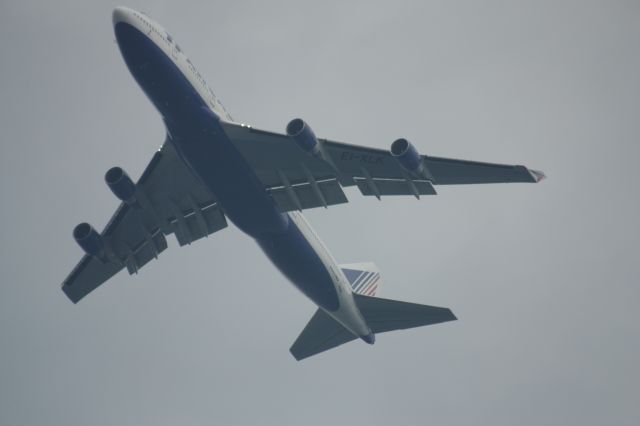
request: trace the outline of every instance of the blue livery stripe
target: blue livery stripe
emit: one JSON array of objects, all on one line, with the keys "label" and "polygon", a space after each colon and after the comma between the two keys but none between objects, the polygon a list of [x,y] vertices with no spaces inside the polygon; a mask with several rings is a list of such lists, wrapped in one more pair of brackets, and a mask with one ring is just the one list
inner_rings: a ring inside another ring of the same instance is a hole
[{"label": "blue livery stripe", "polygon": [[360,293],[365,294],[377,283],[380,277],[379,278],[379,274],[377,274],[375,278],[365,287],[360,291]]},{"label": "blue livery stripe", "polygon": [[363,271],[345,268],[342,269],[342,270],[350,284],[353,286],[355,281],[362,275]]},{"label": "blue livery stripe", "polygon": [[371,272],[365,272],[359,281],[355,283],[353,287],[354,291],[358,291],[358,289],[362,287],[372,276],[375,273]]},{"label": "blue livery stripe", "polygon": [[380,277],[379,272],[372,270],[365,270],[346,268],[341,268],[347,279],[348,280],[353,291],[360,294],[364,294],[375,293]]},{"label": "blue livery stripe", "polygon": [[355,289],[366,277],[369,274],[365,271],[363,271],[359,277],[353,282],[352,287],[353,288]]},{"label": "blue livery stripe", "polygon": [[370,282],[376,278],[379,274],[372,272],[371,272],[369,277],[367,277],[367,279],[362,281],[361,283],[355,291],[360,292],[367,286],[368,286]]}]

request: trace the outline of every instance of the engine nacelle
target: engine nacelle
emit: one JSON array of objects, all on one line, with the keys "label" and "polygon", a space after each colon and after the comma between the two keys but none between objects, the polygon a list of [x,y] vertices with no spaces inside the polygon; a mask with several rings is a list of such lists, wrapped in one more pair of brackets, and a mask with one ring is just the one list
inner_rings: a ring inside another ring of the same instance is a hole
[{"label": "engine nacelle", "polygon": [[403,168],[412,173],[420,176],[425,174],[425,169],[421,156],[412,144],[407,140],[403,138],[394,141],[391,146],[391,154],[396,158]]},{"label": "engine nacelle", "polygon": [[320,146],[316,136],[306,122],[299,118],[295,118],[289,122],[286,128],[286,132],[289,137],[293,139],[302,150],[312,155],[318,155],[320,151]]},{"label": "engine nacelle", "polygon": [[135,193],[135,185],[126,172],[121,167],[112,167],[105,175],[105,180],[107,184],[116,197],[127,204],[131,205],[136,202]]},{"label": "engine nacelle", "polygon": [[73,233],[74,239],[86,254],[99,258],[104,255],[104,242],[102,237],[89,223],[81,223],[74,228]]}]

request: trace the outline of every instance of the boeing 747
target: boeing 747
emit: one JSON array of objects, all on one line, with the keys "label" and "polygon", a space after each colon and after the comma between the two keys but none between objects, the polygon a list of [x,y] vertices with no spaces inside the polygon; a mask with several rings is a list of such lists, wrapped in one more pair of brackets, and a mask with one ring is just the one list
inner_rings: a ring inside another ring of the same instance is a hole
[{"label": "boeing 747", "polygon": [[298,118],[289,122],[284,133],[260,130],[235,121],[170,34],[145,14],[120,6],[113,11],[113,22],[117,43],[130,72],[163,118],[166,129],[166,140],[136,183],[118,166],[106,171],[106,183],[121,203],[101,233],[85,222],[73,229],[73,236],[85,254],[61,287],[74,304],[124,268],[132,275],[167,248],[166,236],[173,233],[181,247],[225,228],[228,220],[254,239],[273,263],[318,309],[289,351],[299,360],[359,338],[370,344],[374,343],[376,333],[440,323],[457,319],[449,309],[390,300],[376,297],[381,282],[378,268],[372,263],[339,265],[302,215],[303,210],[347,203],[342,187],[356,186],[362,195],[375,197],[436,195],[435,185],[541,181],[545,174],[519,165],[504,165],[424,156],[406,139],[395,139],[389,151],[342,143],[318,138],[306,122]]}]

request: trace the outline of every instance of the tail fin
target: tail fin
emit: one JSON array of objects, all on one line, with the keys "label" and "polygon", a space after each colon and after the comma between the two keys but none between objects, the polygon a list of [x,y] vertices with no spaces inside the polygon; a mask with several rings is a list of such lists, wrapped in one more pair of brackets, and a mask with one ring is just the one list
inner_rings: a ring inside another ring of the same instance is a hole
[{"label": "tail fin", "polygon": [[[354,294],[356,304],[373,333],[379,333],[396,330],[411,328],[456,320],[455,315],[447,308],[436,307]],[[303,331],[290,349],[293,356],[298,360],[306,358],[333,348],[358,338],[322,310],[318,309]]]},{"label": "tail fin", "polygon": [[375,296],[381,285],[380,272],[377,266],[371,262],[365,262],[361,263],[345,264],[339,265],[351,285],[352,289],[355,293],[371,296]]}]

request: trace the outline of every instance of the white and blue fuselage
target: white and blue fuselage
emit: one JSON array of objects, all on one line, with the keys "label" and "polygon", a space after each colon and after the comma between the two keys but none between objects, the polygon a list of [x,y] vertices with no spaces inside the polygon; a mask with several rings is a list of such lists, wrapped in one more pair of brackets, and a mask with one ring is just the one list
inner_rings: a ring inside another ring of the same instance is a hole
[{"label": "white and blue fuselage", "polygon": [[222,128],[221,122],[233,122],[232,118],[170,34],[147,16],[131,9],[119,7],[112,13],[117,42],[127,65],[135,79],[163,117],[171,143],[187,166],[215,196],[227,217],[240,229],[255,239],[268,257],[290,281],[317,305],[351,332],[368,343],[373,343],[375,338],[355,303],[351,287],[343,272],[301,213],[282,213],[254,172]]}]

